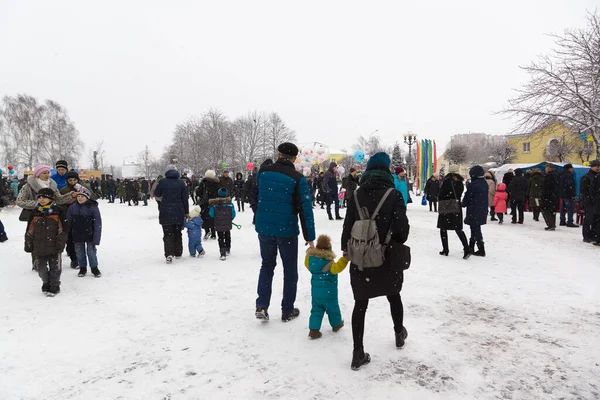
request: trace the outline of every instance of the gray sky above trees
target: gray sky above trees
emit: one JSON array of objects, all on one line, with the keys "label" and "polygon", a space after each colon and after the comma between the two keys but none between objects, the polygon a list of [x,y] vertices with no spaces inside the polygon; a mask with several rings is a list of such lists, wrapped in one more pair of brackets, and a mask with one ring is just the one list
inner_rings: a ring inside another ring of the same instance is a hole
[{"label": "gray sky above trees", "polygon": [[494,3],[472,0],[413,2],[381,1],[244,1],[106,1],[95,3],[81,1],[3,0],[0,4],[0,96],[27,93],[39,99],[51,98],[65,106],[89,148],[102,139],[109,163],[120,165],[124,157],[136,155],[147,143],[157,156],[170,141],[176,124],[214,107],[232,119],[253,110],[279,113],[288,126],[296,131],[299,142],[320,141],[334,148],[351,148],[359,135],[367,135],[377,129],[383,141],[391,145],[410,129],[421,137],[447,143],[451,134],[474,132],[505,134],[513,125],[492,112],[501,110],[527,77],[517,68],[530,62],[553,45],[545,33],[558,33],[569,27],[585,27],[586,11],[598,6],[596,0],[510,0]]}]

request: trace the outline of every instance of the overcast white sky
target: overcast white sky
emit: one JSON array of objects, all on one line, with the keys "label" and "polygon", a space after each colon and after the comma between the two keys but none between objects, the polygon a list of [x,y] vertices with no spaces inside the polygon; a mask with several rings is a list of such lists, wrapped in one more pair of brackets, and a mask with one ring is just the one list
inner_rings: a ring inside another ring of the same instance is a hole
[{"label": "overcast white sky", "polygon": [[544,34],[585,25],[585,12],[598,6],[597,0],[507,0],[496,2],[476,0],[394,1],[247,1],[158,1],[140,0],[100,1],[0,0],[0,96],[26,93],[42,99],[51,98],[67,107],[88,147],[103,138],[109,162],[120,165],[124,157],[140,152],[146,144],[158,155],[170,139],[175,124],[212,106],[233,117],[251,110],[276,111],[297,133],[299,142],[321,141],[333,148],[351,147],[357,136],[378,130],[383,140],[391,144],[409,130],[445,144],[453,134],[470,132],[507,133],[512,125],[492,112],[502,109],[514,89],[527,78],[517,68],[549,49],[552,41]]}]

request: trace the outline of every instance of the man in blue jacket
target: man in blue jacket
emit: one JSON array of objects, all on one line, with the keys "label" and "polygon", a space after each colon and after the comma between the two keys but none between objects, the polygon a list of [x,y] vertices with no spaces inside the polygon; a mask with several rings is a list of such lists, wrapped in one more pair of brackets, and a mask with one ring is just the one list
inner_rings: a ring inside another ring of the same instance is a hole
[{"label": "man in blue jacket", "polygon": [[255,229],[259,237],[262,264],[259,276],[255,314],[257,319],[269,320],[268,308],[270,304],[274,271],[276,265],[278,249],[282,260],[284,275],[284,284],[282,304],[282,321],[287,322],[299,317],[299,310],[294,305],[297,290],[298,270],[298,216],[302,227],[303,236],[309,248],[314,248],[315,233],[311,194],[306,178],[295,170],[293,163],[298,153],[298,148],[292,143],[286,142],[278,146],[278,159],[274,164],[261,166],[257,177],[258,187],[258,198]]}]

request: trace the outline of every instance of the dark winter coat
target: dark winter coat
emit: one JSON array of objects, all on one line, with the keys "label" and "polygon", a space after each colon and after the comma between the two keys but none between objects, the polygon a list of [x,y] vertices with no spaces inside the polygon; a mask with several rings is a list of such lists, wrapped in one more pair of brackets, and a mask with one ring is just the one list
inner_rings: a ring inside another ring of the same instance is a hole
[{"label": "dark winter coat", "polygon": [[234,193],[231,195],[234,195],[237,200],[239,200],[243,201],[245,196],[244,195],[244,191],[245,181],[244,179],[240,177],[240,178],[235,180],[234,183]]},{"label": "dark winter coat", "polygon": [[305,241],[312,241],[316,239],[311,195],[306,178],[296,170],[292,162],[285,159],[279,159],[274,164],[261,166],[257,180],[258,184],[258,206],[256,214],[255,229],[259,235],[272,236],[282,238],[290,238],[299,236],[298,219],[300,220]]},{"label": "dark winter coat", "polygon": [[575,181],[574,174],[570,172],[565,170],[559,177],[558,182],[559,187],[558,188],[559,194],[561,198],[568,199],[575,199],[576,195],[576,185]]},{"label": "dark winter coat", "polygon": [[246,181],[244,186],[244,190],[245,202],[249,203],[252,209],[255,210],[257,203],[254,199],[252,195],[253,191],[253,189],[256,185],[256,176],[257,171],[251,174]]},{"label": "dark winter coat", "polygon": [[487,223],[488,209],[488,185],[484,177],[484,169],[480,166],[474,166],[469,173],[471,180],[470,184],[467,185],[467,190],[462,202],[464,208],[466,206],[466,212],[465,223],[471,226],[484,225]]},{"label": "dark winter coat", "polygon": [[543,211],[556,212],[559,207],[560,203],[560,197],[558,191],[558,180],[555,171],[549,171],[545,176],[542,188],[541,198],[542,206]]},{"label": "dark winter coat", "polygon": [[210,209],[209,212],[210,217],[214,218],[214,227],[216,232],[224,232],[231,231],[232,227],[232,222],[236,215],[235,208],[232,202],[230,196],[225,198],[218,198],[209,200]]},{"label": "dark winter coat", "polygon": [[142,181],[141,179],[141,192],[144,194],[148,194],[150,189],[149,184],[147,180],[143,179]]},{"label": "dark winter coat", "polygon": [[316,179],[315,186],[316,184],[316,189],[318,190],[316,198],[317,203],[318,202],[325,202],[326,200],[326,194],[323,187],[324,177],[324,175],[319,175]]},{"label": "dark winter coat", "polygon": [[590,185],[590,189],[589,193],[594,205],[594,213],[595,217],[600,216],[600,173],[596,173]]},{"label": "dark winter coat", "polygon": [[[352,288],[355,300],[364,300],[380,296],[395,295],[400,292],[403,282],[403,263],[393,263],[388,257],[382,266],[374,268],[368,268],[361,272],[355,264],[351,263],[350,272]],[[384,243],[388,233],[391,231],[391,243],[404,244],[408,238],[410,228],[407,216],[405,203],[400,192],[394,189],[384,203],[375,219],[379,235],[380,243]],[[366,207],[371,215],[388,188],[394,188],[392,174],[387,170],[372,169],[365,172],[356,193],[361,207]],[[359,217],[354,197],[350,197],[344,222],[341,240],[341,250],[346,252],[354,223]]]},{"label": "dark winter coat", "polygon": [[537,171],[532,174],[529,180],[529,199],[541,199],[542,195],[542,189],[544,180],[544,176],[541,172]]},{"label": "dark winter coat", "polygon": [[116,181],[112,179],[109,179],[107,182],[107,189],[109,193],[116,193],[117,188]]},{"label": "dark winter coat", "polygon": [[580,180],[580,200],[588,207],[592,206],[594,203],[591,191],[591,185],[597,173],[590,169]]},{"label": "dark winter coat", "polygon": [[155,191],[155,196],[162,199],[160,204],[159,213],[159,221],[161,225],[179,225],[183,228],[185,216],[189,213],[189,197],[187,187],[184,181],[179,178],[179,173],[175,170],[170,170],[166,172],[165,177],[159,183]]},{"label": "dark winter coat", "polygon": [[99,246],[101,238],[102,223],[101,216],[99,211],[98,204],[95,200],[89,200],[83,204],[76,202],[69,207],[67,212],[68,226],[69,231],[73,239],[73,243],[93,242],[94,245]]},{"label": "dark winter coat", "polygon": [[[79,190],[75,188],[75,185],[71,185],[67,183],[67,185],[60,190],[60,194],[63,195],[78,191]],[[91,188],[87,185],[86,185],[81,181],[79,181],[78,184],[85,188],[90,192],[90,196],[92,200],[97,200],[97,196],[95,192],[91,190]],[[70,205],[75,202],[76,202],[76,198],[72,197],[71,199],[67,199],[66,203],[64,204]]]},{"label": "dark winter coat", "polygon": [[503,177],[502,182],[503,183],[505,183],[507,187],[508,189],[508,187],[514,178],[515,176],[513,172],[506,172]]},{"label": "dark winter coat", "polygon": [[345,198],[348,199],[348,198],[353,196],[354,191],[357,190],[359,183],[359,179],[357,175],[356,177],[351,174],[348,175],[347,187],[346,191],[347,191]]},{"label": "dark winter coat", "polygon": [[219,188],[223,188],[227,189],[228,193],[231,197],[234,191],[234,182],[231,177],[220,176],[219,181]]},{"label": "dark winter coat", "polygon": [[425,186],[424,191],[426,195],[426,199],[431,202],[434,201],[438,201],[439,196],[440,192],[440,185],[439,180],[434,177],[431,177],[427,182]]},{"label": "dark winter coat", "polygon": [[[464,189],[464,180],[461,175],[449,173],[445,177],[440,188],[439,201],[454,199],[461,200]],[[438,216],[437,228],[444,230],[463,230],[463,214],[461,208],[458,213],[440,214]]]},{"label": "dark winter coat", "polygon": [[333,197],[333,198],[337,199],[338,195],[338,189],[337,178],[333,168],[331,168],[325,172],[323,180],[323,189],[327,196]]},{"label": "dark winter coat", "polygon": [[219,183],[219,179],[215,177],[215,178],[204,177],[200,183],[196,191],[196,194],[199,199],[200,206],[208,206],[209,200],[218,197]]},{"label": "dark winter coat", "polygon": [[25,252],[32,252],[35,257],[58,255],[64,250],[68,236],[66,229],[67,224],[65,209],[53,202],[50,207],[41,210],[37,208],[34,210],[28,222],[28,226],[25,238]]},{"label": "dark winter coat", "polygon": [[528,183],[527,179],[522,174],[514,177],[511,181],[509,185],[507,185],[507,192],[509,195],[510,201],[525,201],[528,194]]}]

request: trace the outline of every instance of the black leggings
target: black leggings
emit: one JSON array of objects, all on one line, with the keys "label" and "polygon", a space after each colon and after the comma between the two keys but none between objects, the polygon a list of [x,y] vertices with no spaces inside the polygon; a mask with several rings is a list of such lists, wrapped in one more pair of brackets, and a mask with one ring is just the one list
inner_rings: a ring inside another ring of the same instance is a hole
[{"label": "black leggings", "polygon": [[[352,316],[352,327],[354,346],[354,350],[358,350],[363,351],[364,328],[366,312],[368,307],[369,300],[355,300],[355,304]],[[403,327],[403,306],[400,294],[390,296],[387,296],[390,306],[391,315],[394,323],[394,331],[397,333],[401,332]]]},{"label": "black leggings", "polygon": [[244,211],[244,201],[242,199],[238,198],[237,200],[238,212],[241,210],[242,211]]}]

